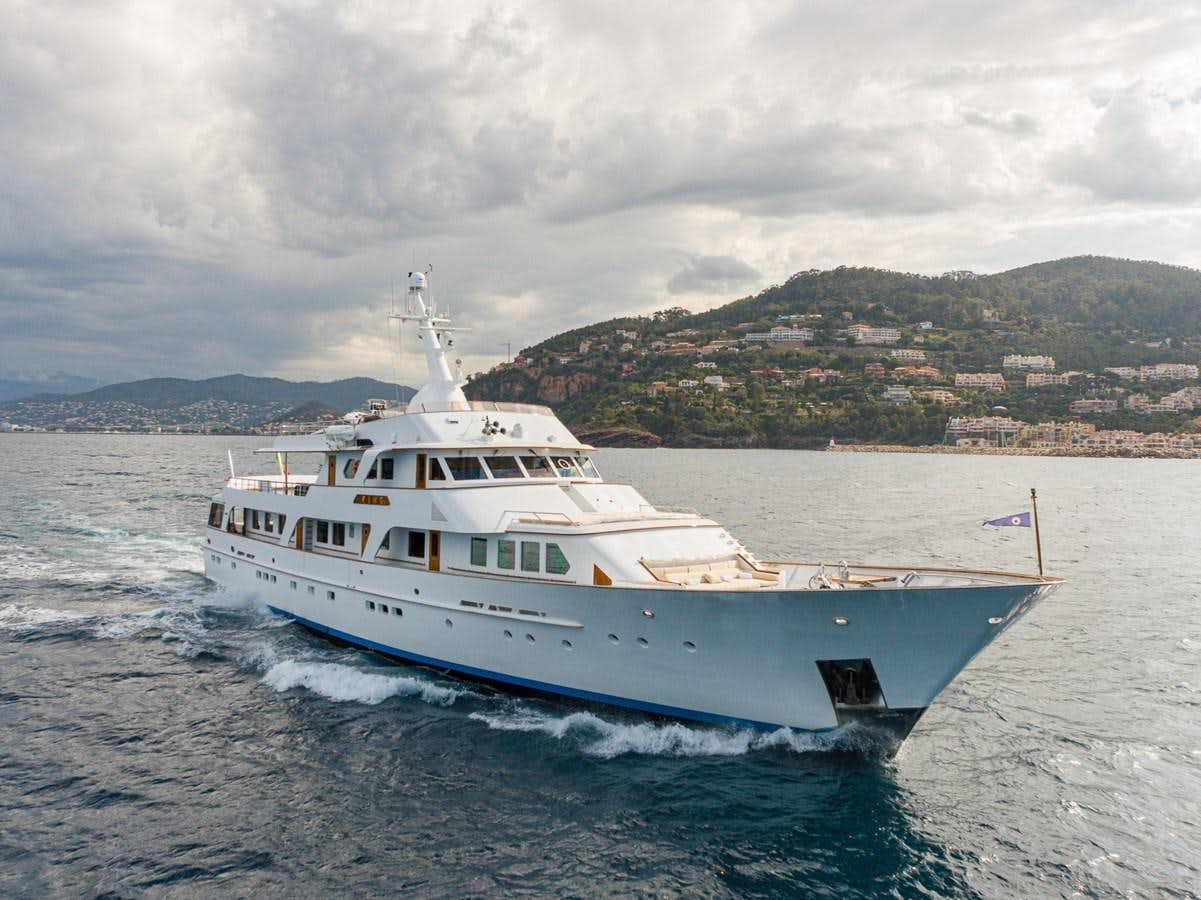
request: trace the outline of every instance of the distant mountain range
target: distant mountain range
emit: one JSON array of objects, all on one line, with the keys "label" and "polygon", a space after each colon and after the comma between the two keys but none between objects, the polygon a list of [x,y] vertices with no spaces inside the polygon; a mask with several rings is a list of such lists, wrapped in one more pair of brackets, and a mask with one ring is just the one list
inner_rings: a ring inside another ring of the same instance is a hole
[{"label": "distant mountain range", "polygon": [[63,394],[72,394],[86,392],[101,386],[104,382],[93,378],[62,373],[55,374],[20,376],[10,374],[0,375],[0,403],[11,400],[20,399],[46,393]]},{"label": "distant mountain range", "polygon": [[244,429],[286,419],[294,422],[302,412],[315,411],[343,413],[361,407],[368,398],[408,401],[414,390],[367,378],[354,378],[328,382],[299,382],[237,374],[200,380],[159,378],[109,385],[81,393],[46,393],[0,404],[0,420],[16,425],[47,428],[104,429],[215,431]]}]

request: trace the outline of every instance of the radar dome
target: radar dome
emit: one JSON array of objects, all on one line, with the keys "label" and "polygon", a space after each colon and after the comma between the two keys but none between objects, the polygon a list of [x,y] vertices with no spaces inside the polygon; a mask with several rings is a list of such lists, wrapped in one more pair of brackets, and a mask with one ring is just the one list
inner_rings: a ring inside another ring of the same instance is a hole
[{"label": "radar dome", "polygon": [[426,275],[421,272],[411,272],[409,278],[409,289],[413,291],[419,290],[423,290],[427,287]]}]

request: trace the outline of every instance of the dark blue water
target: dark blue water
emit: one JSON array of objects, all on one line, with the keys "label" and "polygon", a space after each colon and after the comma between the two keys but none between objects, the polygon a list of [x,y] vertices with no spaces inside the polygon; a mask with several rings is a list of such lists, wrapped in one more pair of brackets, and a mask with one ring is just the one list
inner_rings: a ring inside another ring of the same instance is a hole
[{"label": "dark blue water", "polygon": [[979,657],[928,713],[894,760],[807,735],[771,736],[668,722],[572,703],[515,696],[327,644],[206,584],[199,547],[208,494],[226,473],[225,446],[248,468],[254,440],[101,436],[3,436],[0,444],[0,896],[226,896],[600,894],[742,896],[1195,896],[1201,881],[1201,467],[1192,462],[937,457],[754,451],[604,451],[606,476],[639,483],[654,501],[693,505],[722,520],[760,556],[1032,568],[1029,531],[982,529],[981,520],[1026,509],[1026,489],[1038,485],[1049,569],[1072,582]]}]

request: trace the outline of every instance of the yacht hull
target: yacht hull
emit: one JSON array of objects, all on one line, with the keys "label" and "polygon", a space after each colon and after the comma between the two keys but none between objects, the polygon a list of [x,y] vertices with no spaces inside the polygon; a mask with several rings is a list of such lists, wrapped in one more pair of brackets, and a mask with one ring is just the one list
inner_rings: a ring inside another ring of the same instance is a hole
[{"label": "yacht hull", "polygon": [[[676,588],[599,587],[392,566],[299,551],[209,529],[205,574],[227,589],[332,638],[406,660],[497,683],[680,718],[765,729],[828,730],[851,721],[867,723],[902,739],[932,701],[979,652],[1056,585],[1040,582],[913,589],[699,591]],[[830,662],[868,664],[879,687],[869,703],[843,703],[822,671]]]}]

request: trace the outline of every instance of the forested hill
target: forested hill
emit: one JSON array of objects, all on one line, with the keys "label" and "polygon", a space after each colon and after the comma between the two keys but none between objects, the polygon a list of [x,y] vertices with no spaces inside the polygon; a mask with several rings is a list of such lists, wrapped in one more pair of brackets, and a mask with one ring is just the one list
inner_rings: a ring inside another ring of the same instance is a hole
[{"label": "forested hill", "polygon": [[[471,397],[550,402],[574,427],[640,427],[673,444],[806,446],[836,436],[884,440],[878,420],[887,419],[890,439],[914,442],[940,439],[949,411],[918,401],[905,410],[878,408],[882,385],[865,376],[863,367],[874,359],[887,361],[889,377],[896,367],[888,349],[920,348],[941,376],[931,384],[952,389],[957,373],[1000,372],[1004,354],[1053,355],[1058,371],[1072,370],[1100,377],[1106,367],[1201,360],[1201,271],[1152,262],[1086,256],[1041,263],[991,275],[957,272],[928,276],[857,267],[805,271],[759,293],[698,314],[675,308],[640,317],[614,319],[565,332],[524,350],[515,365],[502,366],[472,380]],[[1048,395],[1026,398],[1024,375],[1002,399],[969,391],[946,401],[958,415],[998,403],[1025,405],[1028,416],[1064,418],[1071,398],[1064,389],[1058,406],[1045,402]],[[852,324],[900,328],[903,337],[885,348],[860,346],[844,332]],[[706,376],[723,375],[722,396],[703,403],[672,394],[681,382]],[[815,331],[804,346],[746,341],[746,335],[785,325]],[[1084,379],[1073,397],[1107,396],[1104,383]],[[805,382],[804,370],[816,366],[836,373],[819,384]]]}]

